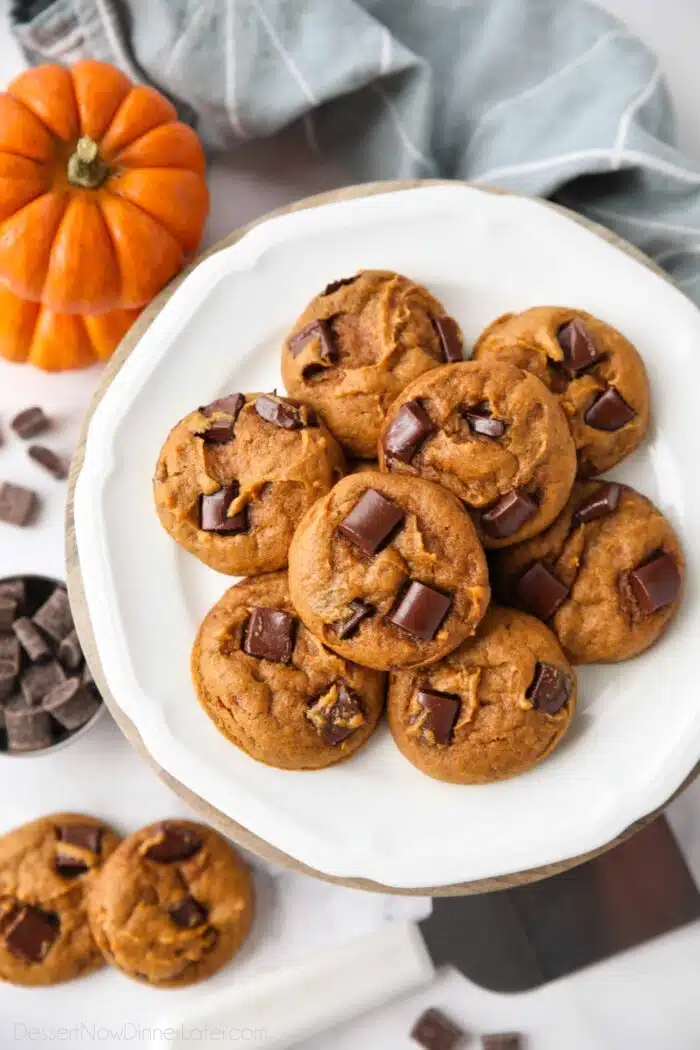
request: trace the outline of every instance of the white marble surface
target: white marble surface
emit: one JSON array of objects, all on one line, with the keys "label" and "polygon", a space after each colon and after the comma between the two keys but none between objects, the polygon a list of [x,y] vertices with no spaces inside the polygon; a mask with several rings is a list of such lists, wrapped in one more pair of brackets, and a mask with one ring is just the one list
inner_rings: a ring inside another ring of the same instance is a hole
[{"label": "white marble surface", "polygon": [[[408,1050],[407,1030],[423,1005],[441,1004],[472,1033],[511,1028],[529,1033],[531,1050],[617,1050],[633,1046],[642,1050],[696,1050],[700,1042],[700,1008],[697,1003],[697,975],[700,970],[700,928],[692,926],[574,977],[525,996],[496,997],[473,986],[454,973],[445,974],[426,992],[306,1044],[305,1050],[359,1050],[371,1045],[387,1050]],[[132,751],[107,715],[91,733],[71,747],[49,758],[0,761],[0,792],[3,802],[0,830],[56,807],[92,808],[126,829],[166,814],[187,812]],[[6,440],[0,452],[0,476],[9,480],[30,480],[45,500],[37,527],[26,531],[0,526],[0,576],[28,569],[63,576],[63,488],[26,463],[20,443],[7,438],[7,414],[31,402],[43,403],[57,419],[55,448],[69,453],[97,377],[97,371],[49,378],[0,362],[0,415]],[[43,1049],[55,1044],[57,1024],[76,1025],[82,1020],[117,1021],[115,1037],[102,1037],[97,1045],[147,1045],[133,1037],[134,1029],[152,1022],[155,992],[135,986],[111,973],[42,993],[0,987],[0,1046],[26,1043]],[[369,929],[387,915],[385,902],[292,877],[279,878],[260,872],[265,921],[242,963],[244,969],[273,965],[349,931]],[[263,146],[253,146],[233,163],[217,165],[211,174],[212,212],[207,231],[208,244],[251,217],[288,200],[341,183],[342,173],[315,163],[296,142],[290,141],[282,174],[277,159]],[[606,0],[601,4],[629,23],[658,53],[677,106],[680,141],[686,150],[700,162],[700,123],[696,120],[700,83],[697,47],[700,34],[700,0]],[[696,876],[700,881],[700,782],[672,805],[669,816]],[[0,15],[0,81],[6,81],[21,68],[21,58],[8,31],[4,6]],[[54,1032],[30,1039],[23,1025],[53,1025]],[[83,1032],[70,1045],[92,1043]]]}]

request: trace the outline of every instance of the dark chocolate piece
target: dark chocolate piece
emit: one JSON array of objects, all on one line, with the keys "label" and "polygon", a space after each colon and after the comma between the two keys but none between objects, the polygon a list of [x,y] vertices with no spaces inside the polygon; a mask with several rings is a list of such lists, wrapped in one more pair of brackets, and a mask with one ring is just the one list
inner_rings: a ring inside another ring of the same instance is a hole
[{"label": "dark chocolate piece", "polygon": [[168,914],[175,925],[183,929],[191,929],[201,925],[206,921],[208,914],[207,909],[192,897],[188,897],[168,908]]},{"label": "dark chocolate piece", "polygon": [[343,741],[364,724],[366,720],[362,698],[352,690],[343,681],[335,684],[337,697],[329,706],[330,693],[324,694],[309,706],[307,716],[320,734],[325,744],[333,746]]},{"label": "dark chocolate piece", "polygon": [[14,675],[19,673],[21,658],[19,641],[14,634],[4,633],[0,633],[0,660],[8,664],[12,667]]},{"label": "dark chocolate piece", "polygon": [[12,429],[22,438],[26,439],[34,437],[49,429],[50,425],[50,421],[41,408],[37,406],[33,406],[24,410],[15,416],[11,422]]},{"label": "dark chocolate piece", "polygon": [[418,451],[428,437],[436,432],[436,428],[422,403],[418,400],[414,400],[402,405],[388,430],[384,440],[384,449],[389,460],[393,459],[408,463]]},{"label": "dark chocolate piece", "polygon": [[205,444],[222,444],[230,442],[234,436],[236,420],[245,402],[244,396],[238,392],[219,399],[206,406],[201,407],[200,411],[205,417],[210,418],[216,413],[223,413],[230,418],[218,418],[203,432],[202,437]]},{"label": "dark chocolate piece", "polygon": [[490,438],[495,439],[502,437],[507,427],[503,421],[493,417],[489,409],[488,405],[477,405],[475,407],[463,410],[463,415],[468,424],[469,428],[473,433]]},{"label": "dark chocolate piece", "polygon": [[4,708],[5,720],[9,751],[22,752],[38,750],[51,746],[53,739],[52,725],[50,716],[41,707],[30,707],[26,702],[23,696],[17,694]]},{"label": "dark chocolate piece", "polygon": [[635,418],[635,413],[614,387],[610,386],[605,392],[597,397],[585,413],[584,418],[585,423],[595,429],[610,432],[619,430]]},{"label": "dark chocolate piece", "polygon": [[37,611],[32,618],[33,622],[58,643],[62,641],[74,628],[67,591],[64,587],[56,587],[48,599]]},{"label": "dark chocolate piece", "polygon": [[72,823],[58,826],[56,831],[59,842],[71,845],[88,851],[98,856],[100,855],[103,836],[103,828],[91,824]]},{"label": "dark chocolate piece", "polygon": [[533,679],[528,689],[527,696],[532,701],[535,708],[545,713],[553,715],[563,708],[569,700],[572,690],[572,683],[568,673],[548,663],[537,662]]},{"label": "dark chocolate piece", "polygon": [[355,599],[349,602],[349,606],[352,611],[350,616],[345,620],[340,622],[337,628],[338,637],[342,639],[348,638],[355,634],[358,629],[361,622],[375,612],[374,607],[360,599]]},{"label": "dark chocolate piece", "polygon": [[681,578],[678,566],[673,556],[666,552],[658,551],[646,562],[629,572],[628,577],[630,588],[641,612],[645,615],[650,615],[656,611],[672,604],[678,596],[681,586]]},{"label": "dark chocolate piece", "polygon": [[30,445],[27,451],[28,456],[43,468],[57,480],[65,480],[68,474],[67,467],[65,461],[52,450],[42,445]]},{"label": "dark chocolate piece", "polygon": [[[315,425],[301,407],[279,400],[267,395],[261,395],[255,401],[255,410],[262,419],[282,429],[293,430],[301,429],[307,425]],[[311,417],[315,420],[315,416]]]},{"label": "dark chocolate piece", "polygon": [[460,330],[455,320],[449,315],[433,318],[433,325],[438,335],[441,347],[443,359],[447,364],[462,361],[462,350]]},{"label": "dark chocolate piece", "polygon": [[173,822],[167,822],[162,824],[160,828],[158,841],[150,845],[145,852],[145,856],[149,859],[159,863],[171,863],[183,861],[190,858],[199,851],[202,845],[202,841],[198,834],[190,829]]},{"label": "dark chocolate piece", "polygon": [[457,695],[442,692],[425,688],[418,691],[417,699],[425,713],[422,723],[422,730],[432,733],[435,742],[440,745],[446,745],[450,743],[452,733],[460,711],[461,703]]},{"label": "dark chocolate piece", "polygon": [[82,683],[79,678],[71,678],[57,685],[44,697],[42,707],[66,729],[73,731],[85,724],[96,712],[101,704],[97,695],[87,686]]},{"label": "dark chocolate piece", "polygon": [[613,513],[618,507],[621,491],[620,485],[616,483],[602,483],[588,499],[583,502],[576,510],[573,517],[573,521],[576,525],[590,522]]},{"label": "dark chocolate piece", "polygon": [[522,1041],[519,1033],[499,1033],[483,1035],[481,1038],[482,1044],[482,1050],[519,1050],[522,1046]]},{"label": "dark chocolate piece", "polygon": [[45,911],[33,905],[23,905],[4,932],[4,937],[7,947],[12,954],[29,963],[38,963],[44,960],[60,933],[60,924],[58,916],[54,913]]},{"label": "dark chocolate piece", "polygon": [[0,597],[0,630],[2,632],[11,630],[13,623],[17,616],[19,603],[14,599]]},{"label": "dark chocolate piece", "polygon": [[394,611],[389,617],[389,621],[409,634],[426,641],[432,641],[448,613],[452,603],[452,597],[418,581],[412,581]]},{"label": "dark chocolate piece", "polygon": [[345,518],[338,526],[338,531],[356,545],[368,556],[373,555],[404,519],[404,512],[392,501],[374,489],[368,489]]},{"label": "dark chocolate piece", "polygon": [[583,321],[579,318],[574,318],[572,321],[562,326],[559,330],[557,338],[564,355],[562,367],[572,379],[576,377],[602,359],[604,355],[600,353],[591,335]]},{"label": "dark chocolate piece", "polygon": [[227,511],[239,493],[239,485],[236,481],[222,487],[218,492],[211,494],[203,494],[200,501],[200,528],[204,531],[231,534],[240,534],[248,531],[248,515],[246,506],[234,516],[228,516]]},{"label": "dark chocolate piece", "polygon": [[64,683],[66,678],[64,671],[54,659],[46,663],[32,665],[22,674],[20,682],[21,690],[26,702],[30,706],[35,706],[41,703],[54,688]]},{"label": "dark chocolate piece", "polygon": [[26,585],[24,580],[19,579],[17,580],[11,580],[0,582],[0,597],[17,601],[20,606],[24,606],[26,599]]},{"label": "dark chocolate piece", "polygon": [[354,283],[357,279],[357,275],[347,278],[339,279],[329,283],[325,288],[321,294],[323,296],[327,296],[333,294],[342,287],[348,286]]},{"label": "dark chocolate piece", "polygon": [[28,524],[32,518],[38,503],[38,499],[36,493],[24,487],[5,482],[0,484],[0,522],[22,527]]},{"label": "dark chocolate piece", "polygon": [[17,672],[11,662],[0,659],[0,727],[4,726],[4,712],[2,709],[2,703],[12,696],[15,691],[16,685],[16,678]]},{"label": "dark chocolate piece", "polygon": [[246,626],[243,644],[244,651],[254,657],[287,664],[292,660],[296,622],[294,617],[283,611],[264,607],[256,607],[251,610],[251,614]]},{"label": "dark chocolate piece", "polygon": [[464,1035],[464,1031],[446,1017],[443,1012],[435,1008],[430,1008],[421,1015],[416,1022],[411,1032],[411,1038],[426,1050],[453,1050]]},{"label": "dark chocolate piece", "polygon": [[322,359],[330,364],[336,359],[336,354],[330,320],[317,320],[311,322],[290,337],[288,344],[292,356],[297,357],[301,352],[314,338],[318,338],[320,342],[320,355]]},{"label": "dark chocolate piece", "polygon": [[57,852],[54,861],[54,867],[57,873],[66,878],[75,878],[85,873],[90,870],[89,865],[84,861],[70,854],[66,853]]},{"label": "dark chocolate piece", "polygon": [[549,620],[567,597],[569,590],[541,561],[536,561],[519,579],[516,589],[516,593],[520,604],[525,610],[543,621]]},{"label": "dark chocolate piece", "polygon": [[82,651],[76,631],[74,630],[60,642],[58,649],[58,656],[59,660],[64,667],[70,670],[77,670],[83,659]]},{"label": "dark chocolate piece", "polygon": [[488,510],[481,514],[481,524],[484,531],[491,538],[500,539],[509,537],[517,532],[537,511],[537,503],[524,491],[513,490],[501,496]]},{"label": "dark chocolate piece", "polygon": [[224,413],[231,416],[235,422],[245,402],[245,397],[240,393],[234,393],[217,399],[205,406],[200,407],[200,411],[205,417],[209,418],[216,413]]},{"label": "dark chocolate piece", "polygon": [[32,621],[26,617],[22,617],[13,623],[12,628],[16,637],[30,660],[36,662],[49,659],[51,655],[51,649],[44,635]]}]

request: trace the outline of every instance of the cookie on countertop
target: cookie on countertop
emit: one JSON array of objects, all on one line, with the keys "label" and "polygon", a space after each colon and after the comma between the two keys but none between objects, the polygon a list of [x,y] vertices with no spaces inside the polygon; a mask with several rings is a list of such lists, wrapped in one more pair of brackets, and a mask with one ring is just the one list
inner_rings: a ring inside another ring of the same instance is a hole
[{"label": "cookie on countertop", "polygon": [[198,823],[182,820],[168,820],[145,827],[125,839],[109,859],[90,895],[89,916],[92,933],[105,958],[130,977],[156,987],[182,987],[205,979],[223,967],[243,945],[252,927],[254,896],[250,871],[233,846],[214,830]]},{"label": "cookie on countertop", "polygon": [[381,425],[389,405],[405,386],[422,373],[445,361],[462,360],[462,331],[440,303],[421,285],[393,271],[365,270],[355,276],[335,281],[309,303],[284,344],[282,356],[282,374],[288,392],[316,408],[348,453],[361,458],[374,458]]},{"label": "cookie on countertop", "polygon": [[485,362],[502,361],[532,372],[556,395],[568,419],[577,451],[579,476],[588,477],[608,470],[633,451],[643,439],[649,426],[650,390],[644,363],[636,348],[617,329],[584,311],[560,307],[535,307],[518,314],[505,314],[487,327],[476,342],[472,359]]},{"label": "cookie on countertop", "polygon": [[88,973],[103,965],[104,960],[90,932],[87,913],[87,900],[103,864],[118,844],[118,835],[103,822],[88,816],[59,812],[13,829],[0,837],[0,978],[15,984],[38,986],[59,983]]},{"label": "cookie on countertop", "polygon": [[575,709],[577,694],[576,677],[553,633],[535,618],[512,609],[492,605],[477,629],[476,635],[435,665],[420,671],[402,671],[391,674],[388,701],[389,726],[395,741],[404,756],[422,772],[436,779],[463,784],[487,783],[523,773],[553,751],[568,728]]},{"label": "cookie on countertop", "polygon": [[208,614],[200,627],[192,654],[193,679],[200,702],[221,732],[255,759],[282,769],[319,769],[350,757],[365,744],[377,726],[384,706],[385,675],[353,664],[325,648],[300,622],[290,599],[286,573],[281,572],[246,580],[229,589]]},{"label": "cookie on countertop", "polygon": [[289,584],[292,600],[307,628],[344,658],[382,670],[433,663],[473,633],[488,604],[490,593],[486,560],[470,518],[450,491],[422,479],[371,472],[348,475],[308,511],[295,533],[290,550]]},{"label": "cookie on countertop", "polygon": [[435,368],[408,386],[389,409],[379,444],[380,467],[398,475],[419,476],[447,487],[469,508],[485,548],[504,547],[534,535],[548,526],[566,503],[576,472],[575,448],[564,416],[555,398],[536,377],[511,365],[495,362],[468,362]]},{"label": "cookie on countertop", "polygon": [[651,646],[669,625],[681,602],[684,561],[678,537],[668,521],[649,499],[627,486],[607,481],[578,482],[566,507],[547,531],[527,542],[493,556],[494,587],[500,599],[519,606],[549,623],[572,663],[615,662],[635,656]]},{"label": "cookie on countertop", "polygon": [[189,414],[172,429],[161,451],[154,478],[154,499],[161,523],[175,541],[210,567],[229,575],[250,575],[279,569],[287,565],[287,552],[294,528],[306,509],[320,496],[326,493],[345,471],[344,453],[312,409],[272,394],[231,394]]}]

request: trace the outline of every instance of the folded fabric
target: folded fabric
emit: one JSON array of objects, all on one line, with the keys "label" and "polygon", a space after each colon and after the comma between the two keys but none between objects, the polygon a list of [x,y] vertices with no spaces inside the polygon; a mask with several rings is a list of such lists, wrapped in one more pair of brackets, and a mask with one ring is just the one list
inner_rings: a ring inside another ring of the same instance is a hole
[{"label": "folded fabric", "polygon": [[311,149],[338,165],[349,181],[440,176],[490,184],[556,200],[617,231],[666,268],[684,291],[700,303],[700,170],[675,148],[672,112],[658,62],[632,34],[600,9],[581,0],[20,0],[12,6],[12,27],[29,60],[71,62],[87,55],[114,63],[137,80],[150,81],[172,98],[184,118],[195,125],[211,151],[230,151],[249,139],[269,137],[300,121]]}]

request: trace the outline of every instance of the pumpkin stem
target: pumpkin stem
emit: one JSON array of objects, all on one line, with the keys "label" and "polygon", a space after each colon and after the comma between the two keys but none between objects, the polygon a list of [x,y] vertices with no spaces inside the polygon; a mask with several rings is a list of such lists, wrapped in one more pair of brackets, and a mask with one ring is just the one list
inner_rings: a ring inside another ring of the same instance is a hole
[{"label": "pumpkin stem", "polygon": [[108,169],[101,157],[97,143],[89,137],[85,136],[79,139],[76,145],[75,150],[68,160],[67,171],[68,178],[71,183],[82,188],[89,189],[97,188],[107,176]]}]

